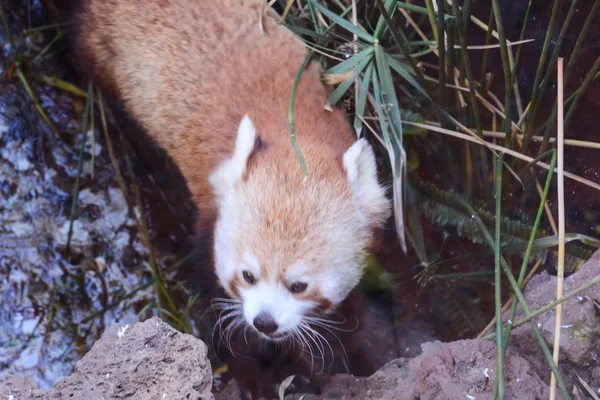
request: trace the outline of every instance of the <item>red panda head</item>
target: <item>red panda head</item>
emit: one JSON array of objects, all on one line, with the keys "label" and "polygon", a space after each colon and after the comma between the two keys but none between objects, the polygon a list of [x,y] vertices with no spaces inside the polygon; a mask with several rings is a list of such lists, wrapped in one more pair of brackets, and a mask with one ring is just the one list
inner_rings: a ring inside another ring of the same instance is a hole
[{"label": "red panda head", "polygon": [[233,155],[215,170],[210,177],[218,208],[214,247],[215,271],[220,283],[233,300],[225,306],[234,320],[244,321],[266,337],[274,339],[303,334],[313,319],[334,309],[358,283],[362,275],[365,250],[371,239],[373,229],[382,225],[391,213],[384,189],[378,182],[374,154],[366,140],[360,139],[344,152],[341,163],[325,146],[305,144],[303,151],[306,156],[310,175],[303,176],[287,136],[281,133],[286,142],[260,145],[261,139],[250,118],[246,115],[240,123]]}]

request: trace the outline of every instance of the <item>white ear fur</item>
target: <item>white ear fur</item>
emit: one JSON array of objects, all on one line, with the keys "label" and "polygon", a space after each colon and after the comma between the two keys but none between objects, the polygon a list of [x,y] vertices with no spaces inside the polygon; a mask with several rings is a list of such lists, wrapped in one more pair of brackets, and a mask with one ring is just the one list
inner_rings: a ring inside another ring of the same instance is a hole
[{"label": "white ear fur", "polygon": [[391,206],[389,201],[385,195],[385,190],[378,182],[376,162],[374,153],[371,147],[365,139],[361,138],[350,147],[343,156],[343,165],[346,171],[348,181],[352,187],[360,208],[367,218],[370,226],[375,227],[381,227],[389,217],[391,213]]},{"label": "white ear fur", "polygon": [[248,160],[254,148],[256,137],[256,130],[249,116],[245,114],[238,128],[238,132],[234,152],[231,158],[222,163],[209,177],[209,181],[213,188],[214,194],[218,197],[222,197],[238,183],[242,178],[246,170]]}]

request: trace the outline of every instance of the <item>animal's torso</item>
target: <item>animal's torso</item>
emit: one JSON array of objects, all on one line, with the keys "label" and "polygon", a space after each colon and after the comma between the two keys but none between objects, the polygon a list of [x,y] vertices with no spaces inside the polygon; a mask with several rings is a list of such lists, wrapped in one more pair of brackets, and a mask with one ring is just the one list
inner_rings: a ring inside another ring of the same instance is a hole
[{"label": "animal's torso", "polygon": [[[294,78],[306,56],[306,49],[297,37],[278,24],[278,16],[258,0],[228,0],[216,2],[212,0],[148,0],[110,1],[85,1],[79,49],[94,79],[121,98],[129,112],[141,123],[148,132],[177,162],[199,207],[211,207],[211,194],[206,180],[211,171],[231,153],[239,122],[244,114],[248,114],[265,142],[281,148],[281,155],[289,159],[290,175],[300,179],[301,171],[293,153],[289,136],[288,109]],[[325,111],[326,93],[320,81],[317,66],[309,65],[302,75],[294,111],[299,144],[309,165],[319,163],[320,153],[339,157],[352,143],[352,137],[340,111]],[[94,29],[85,29],[85,25],[94,25]]]},{"label": "animal's torso", "polygon": [[[288,112],[295,77],[306,58],[306,48],[296,36],[278,24],[278,16],[260,0],[81,0],[75,35],[76,51],[84,69],[100,87],[121,99],[127,111],[168,154],[182,172],[200,215],[197,228],[200,235],[210,233],[215,275],[228,296],[223,317],[242,332],[273,340],[292,340],[298,335],[297,350],[313,352],[323,348],[312,325],[335,327],[327,319],[359,282],[364,264],[364,250],[371,243],[373,230],[382,226],[390,213],[390,204],[378,179],[374,153],[364,138],[354,142],[352,131],[341,110],[325,111],[327,96],[316,64],[310,64],[302,74],[293,111],[298,145],[305,158],[309,176],[304,176],[291,143]],[[216,215],[215,225],[206,215]]]}]

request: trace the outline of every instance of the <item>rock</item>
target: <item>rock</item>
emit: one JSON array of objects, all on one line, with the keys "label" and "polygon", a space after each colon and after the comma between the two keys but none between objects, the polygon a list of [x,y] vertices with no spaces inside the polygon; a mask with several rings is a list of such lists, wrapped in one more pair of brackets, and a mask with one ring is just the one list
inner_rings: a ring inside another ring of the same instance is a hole
[{"label": "rock", "polygon": [[105,332],[92,348],[76,365],[73,373],[49,392],[40,391],[20,378],[10,377],[0,384],[0,398],[7,399],[12,395],[15,400],[23,398],[56,399],[70,398],[87,400],[131,398],[142,399],[179,399],[212,400],[212,375],[210,363],[207,358],[207,349],[203,342],[192,336],[178,332],[158,318],[152,318],[142,323],[137,323],[132,326],[120,324],[115,325]]},{"label": "rock", "polygon": [[[449,343],[430,342],[423,345],[421,355],[411,359],[398,359],[390,362],[369,378],[359,378],[344,374],[334,376],[322,389],[321,395],[295,394],[286,396],[286,400],[315,400],[320,399],[359,400],[411,400],[416,399],[427,400],[471,399],[483,400],[492,399],[492,394],[496,370],[496,348],[493,342],[482,340],[463,340]],[[504,370],[505,376],[505,395],[507,399],[534,400],[548,398],[550,388],[537,374],[529,363],[515,352],[513,348],[509,348],[505,360]],[[218,400],[230,400],[236,398],[237,390],[229,385],[227,389],[214,396]],[[556,398],[562,398],[559,393]]]},{"label": "rock", "polygon": [[47,393],[40,389],[38,389],[26,379],[10,375],[6,380],[0,382],[0,399],[16,400],[27,399],[42,399],[47,398]]},{"label": "rock", "polygon": [[[353,378],[338,379],[329,383],[340,386],[328,387],[321,398],[358,399],[423,399],[491,399],[496,369],[496,347],[491,341],[463,340],[449,343],[435,342],[423,344],[423,354],[410,360],[402,359],[392,361],[366,380],[357,380]],[[548,387],[525,360],[509,350],[505,359],[505,390],[506,398],[537,399],[548,397]]]},{"label": "rock", "polygon": [[[563,303],[560,347],[560,355],[562,360],[567,360],[576,365],[585,366],[593,363],[600,355],[600,316],[597,311],[600,303],[600,284],[588,289]],[[543,272],[532,279],[527,286],[524,295],[531,312],[535,311],[556,299],[556,277]],[[575,273],[564,279],[564,290],[565,294],[588,282],[600,274],[600,250]],[[513,330],[510,341],[524,353],[538,352],[539,347],[530,324],[526,324]],[[536,321],[545,340],[551,349],[554,341],[555,323],[556,315],[555,311],[551,310],[539,316]],[[523,318],[524,314],[519,306],[516,316],[516,320]],[[549,377],[550,372],[546,364],[547,373]]]},{"label": "rock", "polygon": [[[156,317],[143,322],[130,325],[118,324],[109,329],[84,357],[76,365],[74,372],[51,391],[47,392],[37,389],[26,380],[12,376],[0,383],[0,399],[37,399],[50,400],[68,398],[92,400],[129,398],[144,399],[177,399],[212,400],[212,376],[206,347],[198,338],[178,332]],[[423,345],[421,355],[411,359],[402,358],[392,361],[368,378],[359,378],[347,375],[336,375],[323,387],[321,395],[299,394],[289,395],[285,398],[290,400],[302,398],[306,400],[327,399],[380,399],[384,400],[441,399],[491,399],[496,369],[496,351],[494,342],[480,340],[464,340],[450,343],[430,342]],[[505,359],[505,393],[507,398],[532,399],[547,398],[549,388],[530,364],[510,346]],[[225,391],[216,395],[218,400],[239,398],[236,388],[231,383]]]}]

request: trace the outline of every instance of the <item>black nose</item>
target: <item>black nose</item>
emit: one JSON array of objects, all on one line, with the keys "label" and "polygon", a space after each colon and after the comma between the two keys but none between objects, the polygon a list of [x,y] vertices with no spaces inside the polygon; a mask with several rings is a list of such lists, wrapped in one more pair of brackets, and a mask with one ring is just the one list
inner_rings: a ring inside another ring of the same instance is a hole
[{"label": "black nose", "polygon": [[270,334],[274,332],[279,328],[277,324],[271,315],[265,312],[261,312],[253,321],[255,328],[259,331],[266,334]]}]

